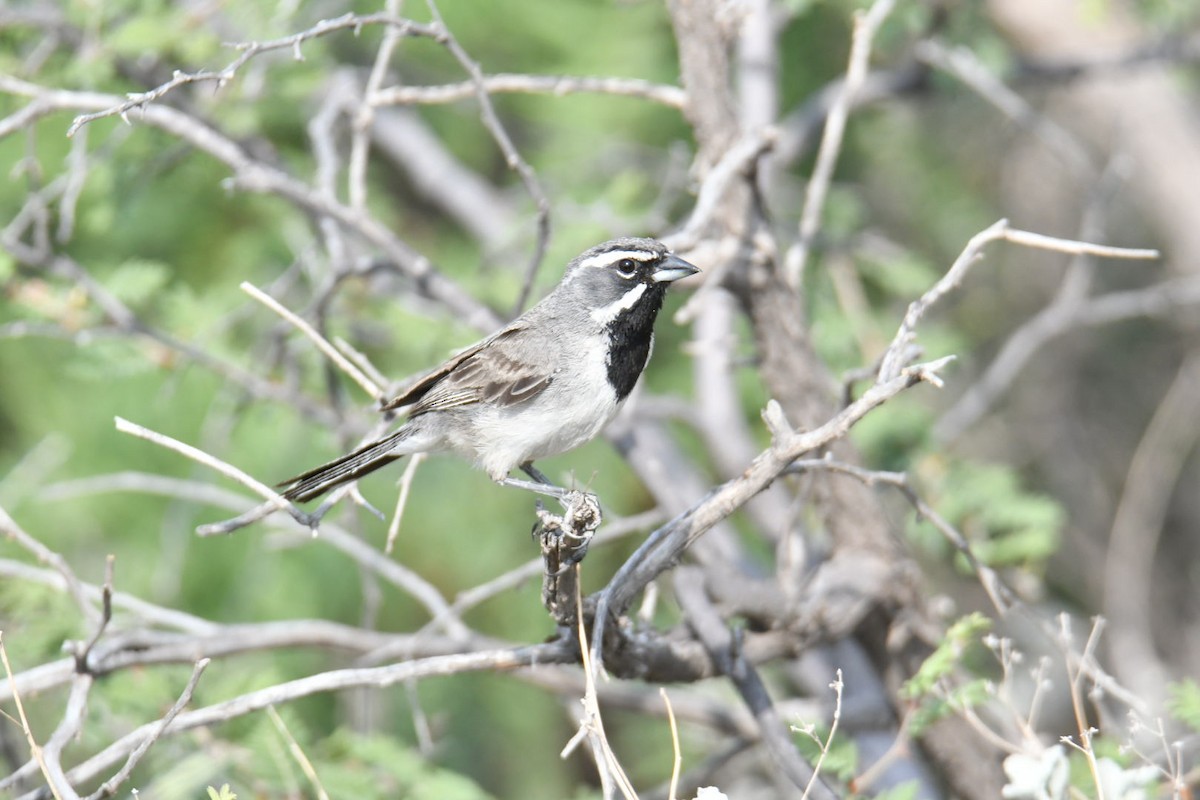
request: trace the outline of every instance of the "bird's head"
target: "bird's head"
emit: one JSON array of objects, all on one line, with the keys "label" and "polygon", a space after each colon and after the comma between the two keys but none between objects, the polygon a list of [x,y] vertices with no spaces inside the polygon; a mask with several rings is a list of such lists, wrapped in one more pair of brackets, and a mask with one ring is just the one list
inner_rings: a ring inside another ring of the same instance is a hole
[{"label": "bird's head", "polygon": [[662,242],[646,238],[620,238],[600,244],[582,253],[569,264],[558,291],[574,296],[587,309],[591,318],[603,326],[613,325],[619,318],[631,315],[635,317],[649,316],[651,322],[661,307],[663,295],[672,282],[699,272],[698,268],[672,253]]}]

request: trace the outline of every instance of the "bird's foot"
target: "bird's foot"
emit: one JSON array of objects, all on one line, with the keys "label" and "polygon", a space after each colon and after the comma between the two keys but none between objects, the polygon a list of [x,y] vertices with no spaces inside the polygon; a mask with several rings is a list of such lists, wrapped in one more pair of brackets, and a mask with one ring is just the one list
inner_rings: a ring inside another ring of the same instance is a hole
[{"label": "bird's foot", "polygon": [[603,520],[597,495],[576,490],[566,492],[562,499],[565,511],[560,515],[549,512],[539,502],[536,522],[532,532],[539,542],[545,566],[543,581],[543,603],[560,625],[574,625],[577,572],[570,568],[582,561],[594,534]]},{"label": "bird's foot", "polygon": [[513,488],[517,488],[555,498],[559,501],[565,512],[570,512],[572,507],[572,496],[577,495],[589,494],[598,511],[598,499],[593,495],[576,490],[566,489],[555,484],[543,473],[534,466],[532,462],[527,462],[519,466],[521,470],[532,479],[528,481],[521,479],[506,477],[497,480],[498,484]]}]

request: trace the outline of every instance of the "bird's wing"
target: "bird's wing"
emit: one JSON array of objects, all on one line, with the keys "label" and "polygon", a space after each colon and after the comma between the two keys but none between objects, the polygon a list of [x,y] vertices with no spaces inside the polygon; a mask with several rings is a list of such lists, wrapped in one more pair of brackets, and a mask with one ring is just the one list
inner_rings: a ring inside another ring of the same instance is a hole
[{"label": "bird's wing", "polygon": [[489,338],[457,354],[386,405],[384,409],[394,409],[412,405],[410,416],[482,402],[503,406],[513,406],[535,397],[553,381],[555,371],[544,363],[535,363],[527,355],[516,355],[517,346],[526,327],[518,323],[508,327]]}]

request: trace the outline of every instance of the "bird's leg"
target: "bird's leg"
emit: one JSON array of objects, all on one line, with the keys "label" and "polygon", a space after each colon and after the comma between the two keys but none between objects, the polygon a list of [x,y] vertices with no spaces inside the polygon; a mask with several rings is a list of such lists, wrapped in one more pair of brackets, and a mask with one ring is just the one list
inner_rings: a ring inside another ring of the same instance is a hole
[{"label": "bird's leg", "polygon": [[549,576],[556,575],[582,559],[592,536],[601,523],[602,517],[598,498],[594,494],[574,489],[569,490],[556,486],[529,461],[519,466],[533,481],[505,477],[499,484],[519,488],[556,498],[565,511],[561,516],[549,514],[538,502],[538,523],[534,529],[534,535],[541,541]]},{"label": "bird's leg", "polygon": [[534,466],[533,461],[528,461],[520,465],[520,469],[533,480],[538,483],[549,485],[554,485],[547,476]]},{"label": "bird's leg", "polygon": [[497,482],[501,485],[521,489],[556,498],[566,506],[566,499],[572,491],[557,486],[550,481],[548,477],[529,462],[525,462],[519,468],[534,480],[530,481],[508,477],[502,479]]},{"label": "bird's leg", "polygon": [[570,494],[570,491],[553,485],[507,477],[496,482],[503,486],[521,489],[552,497],[562,501]]}]

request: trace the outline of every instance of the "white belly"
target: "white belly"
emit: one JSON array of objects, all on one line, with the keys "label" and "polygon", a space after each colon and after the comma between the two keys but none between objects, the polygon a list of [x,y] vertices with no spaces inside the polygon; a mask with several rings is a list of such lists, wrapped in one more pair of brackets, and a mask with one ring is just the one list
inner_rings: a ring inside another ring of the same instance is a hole
[{"label": "white belly", "polygon": [[614,392],[609,387],[603,353],[574,365],[569,378],[561,374],[540,394],[526,403],[506,408],[475,405],[470,411],[474,422],[471,436],[453,443],[453,449],[470,457],[496,481],[526,462],[563,453],[581,445],[598,435],[619,409]]}]

